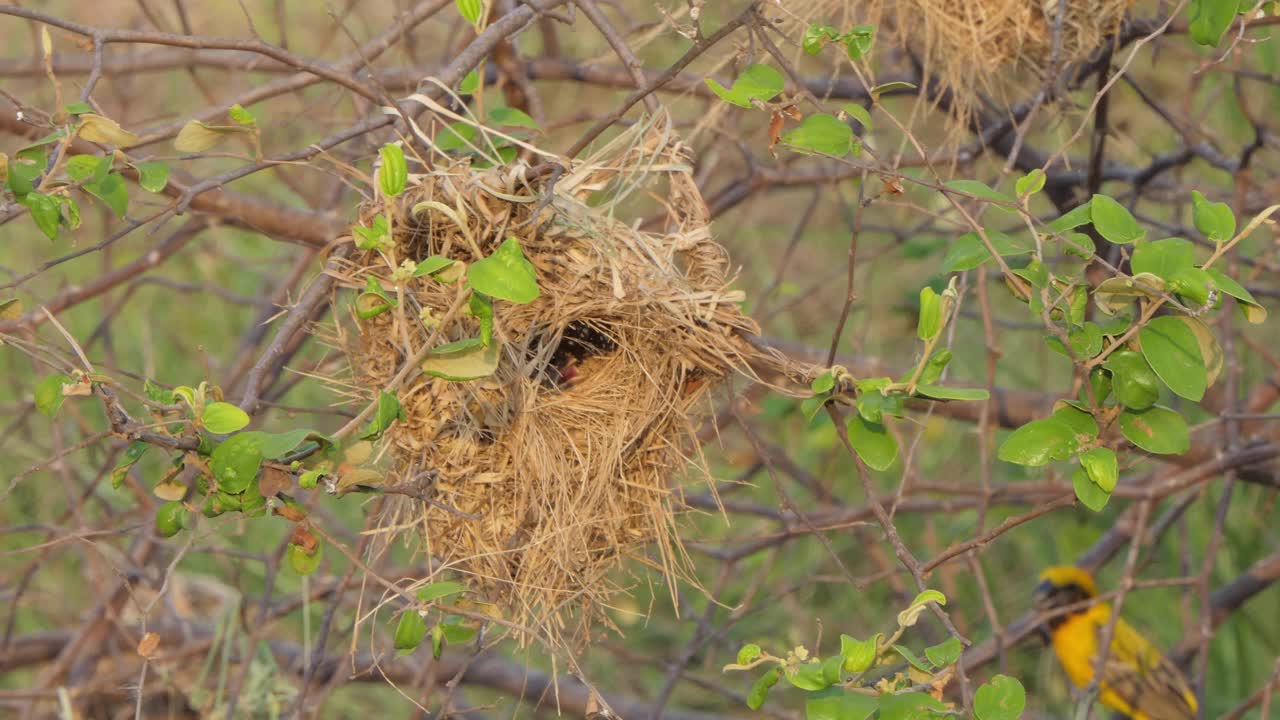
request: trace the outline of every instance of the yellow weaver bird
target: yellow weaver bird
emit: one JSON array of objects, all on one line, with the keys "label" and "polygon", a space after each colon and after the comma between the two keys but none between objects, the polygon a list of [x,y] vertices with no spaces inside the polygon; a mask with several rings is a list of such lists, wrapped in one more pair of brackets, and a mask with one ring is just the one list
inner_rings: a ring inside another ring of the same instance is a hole
[{"label": "yellow weaver bird", "polygon": [[[1150,642],[1124,620],[1117,618],[1112,639],[1101,671],[1099,700],[1107,707],[1125,714],[1132,720],[1195,720],[1198,702],[1180,671]],[[1036,590],[1036,608],[1043,612],[1071,606],[1079,606],[1065,614],[1056,615],[1039,629],[1046,642],[1051,644],[1066,674],[1077,687],[1086,688],[1093,680],[1101,637],[1111,618],[1111,608],[1107,603],[1084,604],[1098,595],[1092,575],[1077,567],[1059,566],[1045,569]]]}]

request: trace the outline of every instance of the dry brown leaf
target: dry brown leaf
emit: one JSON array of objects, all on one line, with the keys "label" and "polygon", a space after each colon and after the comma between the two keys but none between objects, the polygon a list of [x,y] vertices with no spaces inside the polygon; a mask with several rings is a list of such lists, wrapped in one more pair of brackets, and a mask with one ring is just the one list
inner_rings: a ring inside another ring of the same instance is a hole
[{"label": "dry brown leaf", "polygon": [[153,632],[146,632],[136,647],[136,651],[139,656],[149,660],[155,655],[159,645],[160,639],[157,633]]}]

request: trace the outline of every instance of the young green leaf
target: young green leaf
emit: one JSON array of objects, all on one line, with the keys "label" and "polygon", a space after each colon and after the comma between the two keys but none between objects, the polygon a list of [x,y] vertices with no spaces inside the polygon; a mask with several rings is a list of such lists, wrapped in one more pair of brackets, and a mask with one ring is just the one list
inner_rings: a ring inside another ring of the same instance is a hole
[{"label": "young green leaf", "polygon": [[1260,324],[1266,321],[1267,310],[1255,300],[1252,294],[1235,280],[1219,270],[1211,267],[1205,270],[1208,274],[1219,291],[1237,299],[1248,322],[1252,324]]},{"label": "young green leaf", "polygon": [[397,656],[402,656],[413,652],[419,646],[426,635],[427,627],[424,619],[414,608],[407,608],[400,616],[394,634],[394,646],[397,651]]},{"label": "young green leaf", "polygon": [[882,635],[877,634],[866,640],[860,641],[842,633],[841,638],[841,656],[844,662],[843,669],[847,672],[856,674],[864,672],[872,667],[875,663]]},{"label": "young green leaf", "polygon": [[1152,406],[1159,398],[1158,378],[1145,359],[1138,353],[1130,351],[1118,351],[1109,355],[1103,366],[1112,373],[1113,392],[1120,403],[1129,409],[1142,410]]},{"label": "young green leaf", "polygon": [[1045,418],[1028,422],[1013,432],[1001,445],[998,451],[998,458],[1004,461],[1026,466],[1042,466],[1052,461],[1065,460],[1077,449],[1078,443],[1075,431],[1061,420],[1053,418]]},{"label": "young green leaf", "polygon": [[1043,170],[1039,168],[1035,168],[1022,177],[1015,182],[1015,193],[1020,197],[1025,197],[1037,193],[1042,190],[1046,182],[1046,176]]},{"label": "young green leaf", "polygon": [[881,471],[887,470],[897,458],[898,447],[897,442],[882,424],[869,422],[860,415],[854,415],[849,422],[847,432],[850,443],[861,460],[870,468]]},{"label": "young green leaf", "polygon": [[783,135],[782,142],[798,150],[837,157],[843,157],[855,148],[855,141],[851,127],[830,114],[816,113],[806,117],[799,126]]},{"label": "young green leaf", "polygon": [[946,597],[942,592],[932,589],[926,589],[918,594],[907,608],[900,612],[897,618],[900,627],[910,627],[915,625],[919,617],[925,609],[928,603],[933,602],[944,607],[947,603]]},{"label": "young green leaf", "polygon": [[941,297],[930,286],[926,286],[920,290],[919,299],[920,307],[917,330],[918,336],[921,340],[929,341],[937,337],[941,331],[943,322]]},{"label": "young green leaf", "polygon": [[776,70],[764,64],[755,64],[746,68],[734,83],[732,87],[727,89],[712,78],[706,78],[705,82],[712,91],[722,99],[740,107],[749,109],[753,107],[751,100],[769,101],[783,90],[785,86],[784,77]]},{"label": "young green leaf", "polygon": [[322,558],[322,547],[318,546],[310,555],[302,546],[295,543],[289,543],[287,550],[287,557],[291,568],[300,575],[309,575],[319,568]]},{"label": "young green leaf", "polygon": [[872,716],[879,707],[879,702],[876,696],[865,695],[848,692],[840,688],[833,687],[826,690],[809,694],[805,701],[805,720],[866,720]]},{"label": "young green leaf", "polygon": [[1099,513],[1109,501],[1110,495],[1090,479],[1089,475],[1083,467],[1078,467],[1073,472],[1072,477],[1073,489],[1078,500],[1088,508]]},{"label": "young green leaf", "polygon": [[1108,494],[1113,491],[1118,481],[1118,464],[1115,452],[1108,448],[1100,447],[1091,449],[1080,454],[1080,463],[1087,473],[1091,481]]},{"label": "young green leaf", "polygon": [[472,288],[491,297],[526,305],[541,295],[534,267],[523,255],[519,241],[514,237],[508,237],[491,255],[472,264],[467,271],[467,277]]},{"label": "young green leaf", "polygon": [[1008,204],[1014,204],[1014,199],[1006,194],[997,191],[980,181],[969,179],[960,179],[946,182],[945,187],[966,195]]},{"label": "young green leaf", "polygon": [[1148,409],[1140,411],[1127,410],[1121,413],[1118,423],[1125,438],[1141,449],[1154,454],[1183,454],[1190,448],[1189,431],[1186,423],[1180,414],[1170,409],[1159,406],[1154,406]]},{"label": "young green leaf", "polygon": [[421,370],[427,375],[453,381],[468,381],[491,375],[496,371],[500,361],[501,346],[496,343],[485,345],[480,338],[470,338],[434,348],[421,363]]},{"label": "young green leaf", "polygon": [[1138,332],[1143,355],[1159,378],[1177,395],[1198,402],[1203,396],[1207,386],[1207,371],[1197,338],[1191,330],[1175,316],[1163,316],[1154,318]]},{"label": "young green leaf", "polygon": [[810,691],[818,691],[830,686],[819,663],[805,663],[786,670],[785,677],[791,685],[800,689]]},{"label": "young green leaf", "polygon": [[483,0],[456,0],[456,6],[459,12],[466,21],[478,29],[484,8]]},{"label": "young green leaf", "polygon": [[53,417],[60,408],[65,398],[63,391],[63,385],[73,383],[72,378],[64,374],[52,374],[42,379],[36,386],[34,392],[34,403],[37,410],[46,416]]},{"label": "young green leaf", "polygon": [[866,131],[871,131],[873,127],[871,116],[869,111],[864,106],[853,103],[846,103],[840,107],[847,115],[860,123]]},{"label": "young green leaf", "polygon": [[518,109],[507,107],[495,107],[488,113],[488,124],[498,127],[504,126],[517,127],[523,127],[537,130],[539,127],[536,121],[526,113]]},{"label": "young green leaf", "polygon": [[167,538],[172,537],[182,530],[185,525],[187,510],[181,502],[171,501],[163,504],[157,509],[154,524],[156,534],[160,537]]},{"label": "young green leaf", "polygon": [[246,126],[254,126],[257,122],[255,115],[237,103],[231,106],[228,111],[229,118],[238,124]]},{"label": "young green leaf", "polygon": [[819,53],[827,42],[838,39],[841,33],[835,28],[828,25],[809,25],[802,36],[802,48],[808,55],[815,55]]},{"label": "young green leaf", "polygon": [[493,300],[482,293],[473,291],[469,299],[468,312],[479,321],[480,342],[484,346],[489,346],[492,340],[494,317]]},{"label": "young green leaf", "polygon": [[1017,720],[1025,708],[1026,700],[1025,690],[1019,681],[1006,675],[997,675],[988,682],[979,687],[974,696],[974,714],[978,720]]},{"label": "young green leaf", "polygon": [[845,35],[846,48],[849,59],[853,61],[859,60],[869,52],[873,42],[875,28],[871,25],[858,25]]},{"label": "young green leaf", "polygon": [[18,203],[27,207],[36,226],[50,241],[56,239],[61,215],[58,202],[52,196],[36,192],[30,192],[16,198]]},{"label": "young green leaf", "polygon": [[449,581],[441,581],[439,582],[431,583],[418,589],[416,594],[419,600],[425,603],[458,594],[467,592],[467,588],[460,583]]},{"label": "young green leaf", "polygon": [[927,647],[924,652],[927,658],[935,667],[942,668],[957,662],[963,650],[963,646],[960,640],[953,636],[941,643],[933,646]]},{"label": "young green leaf", "polygon": [[917,385],[915,394],[940,400],[975,401],[989,400],[989,392],[983,388],[946,387],[937,385]]},{"label": "young green leaf", "polygon": [[404,411],[396,395],[388,392],[380,392],[375,413],[367,429],[360,437],[364,440],[377,440],[396,420],[404,419]]},{"label": "young green leaf", "polygon": [[748,665],[762,655],[762,650],[758,644],[750,643],[743,646],[739,651],[736,658],[736,664],[741,665]]},{"label": "young green leaf", "polygon": [[758,710],[764,704],[770,690],[778,681],[782,674],[782,670],[778,667],[774,667],[765,672],[753,685],[748,693],[746,702],[749,708],[753,710]]},{"label": "young green leaf", "polygon": [[1240,4],[1235,0],[1191,0],[1187,8],[1190,36],[1197,44],[1217,47],[1236,15]]},{"label": "young green leaf", "polygon": [[1110,242],[1117,244],[1130,244],[1145,237],[1145,231],[1138,223],[1128,209],[1109,196],[1097,194],[1090,201],[1092,222],[1099,233]]},{"label": "young green leaf", "polygon": [[135,164],[139,177],[139,183],[147,192],[159,193],[166,187],[169,175],[169,167],[162,162],[152,161]]},{"label": "young green leaf", "polygon": [[1131,267],[1134,274],[1149,273],[1170,281],[1178,272],[1194,267],[1195,255],[1194,245],[1189,241],[1182,238],[1167,238],[1161,240],[1137,243],[1133,250]]},{"label": "young green leaf", "polygon": [[473,94],[478,90],[480,82],[480,77],[478,71],[472,70],[464,76],[458,87],[458,93],[461,95],[469,95]]},{"label": "young green leaf", "polygon": [[223,435],[233,433],[247,426],[250,421],[249,415],[235,405],[224,402],[217,402],[207,405],[202,414],[201,420],[206,430],[217,435]]},{"label": "young green leaf", "polygon": [[141,458],[150,447],[147,443],[140,441],[133,441],[124,451],[122,460],[113,469],[110,476],[110,482],[113,489],[118,489],[122,486],[129,471]]},{"label": "young green leaf", "polygon": [[1197,229],[1209,239],[1217,243],[1222,243],[1229,240],[1234,236],[1236,228],[1236,220],[1229,206],[1222,202],[1210,202],[1198,191],[1192,191],[1193,205],[1193,220]]},{"label": "young green leaf", "polygon": [[212,472],[219,485],[219,489],[226,493],[235,494],[243,493],[248,490],[255,479],[264,458],[261,451],[262,433],[246,432],[231,436],[215,447],[210,458]]},{"label": "young green leaf", "polygon": [[[407,182],[407,165],[402,146],[398,143],[387,143],[380,148],[381,167],[379,171],[379,186],[384,196],[389,197],[398,196],[405,189]],[[378,218],[384,218],[380,214]]]}]

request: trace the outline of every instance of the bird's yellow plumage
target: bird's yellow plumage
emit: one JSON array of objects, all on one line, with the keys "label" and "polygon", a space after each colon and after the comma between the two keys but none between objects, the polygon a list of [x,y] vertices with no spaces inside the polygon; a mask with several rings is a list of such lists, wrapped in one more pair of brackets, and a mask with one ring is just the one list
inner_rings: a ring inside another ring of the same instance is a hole
[{"label": "bird's yellow plumage", "polygon": [[[1098,698],[1104,705],[1127,715],[1133,720],[1195,720],[1197,701],[1179,670],[1152,644],[1123,619],[1117,618],[1110,647],[1101,670]],[[1085,571],[1072,567],[1054,567],[1043,572],[1037,591],[1037,608],[1048,611],[1073,606],[1071,610],[1050,619],[1043,629],[1067,675],[1077,687],[1086,688],[1092,683],[1101,637],[1111,617],[1111,608],[1105,603],[1085,604],[1097,595],[1094,579]]]}]

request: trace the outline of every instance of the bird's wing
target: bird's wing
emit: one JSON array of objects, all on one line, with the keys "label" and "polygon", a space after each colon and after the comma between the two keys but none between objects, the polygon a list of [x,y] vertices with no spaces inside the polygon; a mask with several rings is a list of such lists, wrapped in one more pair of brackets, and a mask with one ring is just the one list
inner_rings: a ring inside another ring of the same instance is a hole
[{"label": "bird's wing", "polygon": [[1180,671],[1154,646],[1122,619],[1117,619],[1113,639],[1102,672],[1102,684],[1122,698],[1134,710],[1153,720],[1194,720],[1197,710],[1195,699]]}]

